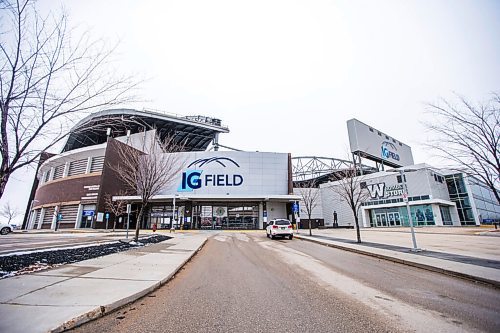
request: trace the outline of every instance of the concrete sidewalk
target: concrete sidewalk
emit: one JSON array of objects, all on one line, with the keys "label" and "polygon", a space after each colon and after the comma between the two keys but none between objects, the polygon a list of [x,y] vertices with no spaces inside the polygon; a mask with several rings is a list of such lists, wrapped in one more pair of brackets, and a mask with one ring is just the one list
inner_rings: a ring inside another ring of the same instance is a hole
[{"label": "concrete sidewalk", "polygon": [[[332,231],[314,230],[311,237],[306,230],[301,230],[301,234],[293,234],[296,238],[314,242],[324,245],[375,257],[429,270],[489,284],[500,289],[500,257],[490,254],[478,253],[477,249],[475,250],[468,250],[467,255],[455,253],[455,245],[450,247],[450,251],[446,251],[446,247],[442,245],[439,251],[425,248],[422,252],[410,252],[410,246],[401,246],[395,242],[393,237],[384,238],[380,233],[377,236],[378,242],[368,241],[364,241],[360,244],[356,243],[350,234],[355,235],[355,230],[350,230],[349,237],[342,238],[344,231],[339,234]],[[402,233],[399,237],[405,242],[412,243],[408,238],[410,233]],[[441,235],[441,244],[446,243],[450,235]],[[417,237],[424,243],[424,235],[420,234]],[[462,244],[465,251],[469,244]],[[474,243],[475,239],[471,238],[470,242]],[[369,236],[364,238],[362,233],[362,239],[370,238]],[[434,235],[428,237],[434,237]]]},{"label": "concrete sidewalk", "polygon": [[209,234],[178,234],[172,234],[173,238],[164,242],[136,249],[66,265],[57,268],[28,275],[24,275],[0,280],[0,332],[60,332],[101,316],[149,293],[168,281],[206,242]]}]

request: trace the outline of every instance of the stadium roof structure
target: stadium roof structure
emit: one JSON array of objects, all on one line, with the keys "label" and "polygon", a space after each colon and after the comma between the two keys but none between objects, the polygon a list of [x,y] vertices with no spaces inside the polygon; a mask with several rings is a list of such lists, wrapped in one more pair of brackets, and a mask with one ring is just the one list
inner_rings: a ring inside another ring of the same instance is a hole
[{"label": "stadium roof structure", "polygon": [[334,179],[345,178],[345,171],[356,167],[358,174],[370,174],[378,171],[378,169],[373,167],[361,164],[354,165],[352,161],[327,157],[307,156],[302,156],[298,157],[292,157],[292,173],[294,186],[299,186],[302,184],[311,184],[312,181],[316,187],[320,184],[328,182]]},{"label": "stadium roof structure", "polygon": [[93,113],[81,120],[72,128],[62,151],[63,152],[104,143],[107,141],[108,136],[114,137],[125,136],[130,130],[129,134],[139,133],[147,130],[156,129],[161,139],[169,136],[173,137],[176,143],[183,143],[186,151],[202,151],[206,150],[210,143],[217,139],[219,133],[228,133],[229,129],[221,124],[221,120],[219,119],[202,116],[183,116],[155,111],[145,110],[141,111],[132,109],[110,109]]}]

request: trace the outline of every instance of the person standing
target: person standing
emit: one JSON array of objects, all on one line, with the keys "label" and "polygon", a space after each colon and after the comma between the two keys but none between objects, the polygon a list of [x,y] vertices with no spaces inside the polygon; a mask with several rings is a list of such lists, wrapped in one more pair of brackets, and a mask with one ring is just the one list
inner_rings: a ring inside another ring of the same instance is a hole
[{"label": "person standing", "polygon": [[333,227],[336,228],[338,227],[337,213],[335,210],[333,213],[334,224],[333,222]]}]

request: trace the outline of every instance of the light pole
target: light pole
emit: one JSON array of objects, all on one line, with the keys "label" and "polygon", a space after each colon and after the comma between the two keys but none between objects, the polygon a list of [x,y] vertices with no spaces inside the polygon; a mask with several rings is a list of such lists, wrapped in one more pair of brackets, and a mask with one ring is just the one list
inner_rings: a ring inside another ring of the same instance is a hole
[{"label": "light pole", "polygon": [[173,229],[175,232],[174,221],[175,223],[176,203],[176,198],[178,198],[182,200],[186,200],[188,198],[186,197],[182,197],[178,194],[174,194],[173,199],[173,208],[172,210],[173,214],[171,222],[171,226],[170,230],[172,231]]},{"label": "light pole", "polygon": [[128,239],[129,227],[130,218],[131,208],[131,204],[127,204],[127,224],[126,235],[126,239]]},{"label": "light pole", "polygon": [[410,250],[414,252],[418,252],[422,251],[417,245],[415,234],[411,212],[408,197],[408,189],[405,177],[405,172],[414,172],[418,170],[412,169],[394,169],[392,170],[388,170],[388,172],[398,172],[400,175],[403,186],[403,201],[405,202],[410,226],[413,246],[414,247]]},{"label": "light pole", "polygon": [[171,224],[171,228],[169,229],[176,229],[174,228],[175,216],[176,201],[176,197],[179,195],[175,194],[174,193],[173,200],[173,206]]}]

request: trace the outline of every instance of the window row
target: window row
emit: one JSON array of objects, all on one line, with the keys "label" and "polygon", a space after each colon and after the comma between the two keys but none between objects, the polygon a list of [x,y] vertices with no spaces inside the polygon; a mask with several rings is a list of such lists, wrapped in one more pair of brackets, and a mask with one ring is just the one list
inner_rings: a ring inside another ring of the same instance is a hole
[{"label": "window row", "polygon": [[43,173],[41,179],[41,184],[49,181],[71,176],[83,174],[90,173],[98,172],[102,170],[104,165],[104,156],[97,156],[95,157],[90,157],[86,159],[82,159],[68,162],[58,165],[47,170]]},{"label": "window row", "polygon": [[[403,202],[403,198],[396,198],[394,199],[389,199],[374,201],[370,201],[362,203],[362,206],[367,206],[385,204],[396,203]],[[408,201],[412,201],[429,200],[431,196],[427,195],[422,195],[424,196],[416,196],[410,197],[409,196]]]},{"label": "window row", "polygon": [[[401,145],[402,147],[402,143],[398,141],[393,138],[392,139],[387,135],[383,134],[379,131],[377,131],[377,133],[379,136],[383,136],[384,135],[387,141],[388,140],[392,140],[393,143],[398,143],[400,147]],[[374,129],[370,127],[369,126],[369,130],[372,132],[374,132]]]}]

